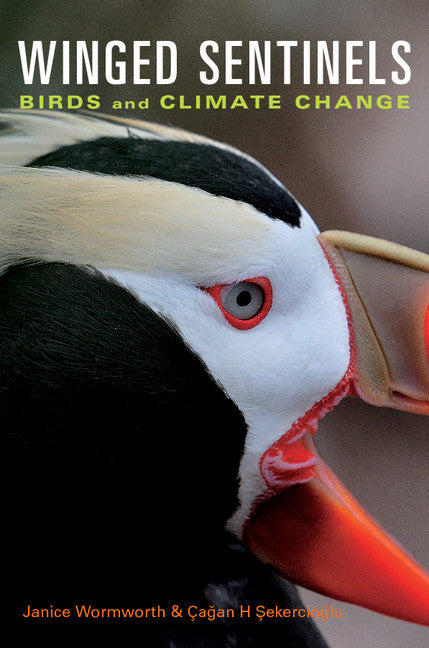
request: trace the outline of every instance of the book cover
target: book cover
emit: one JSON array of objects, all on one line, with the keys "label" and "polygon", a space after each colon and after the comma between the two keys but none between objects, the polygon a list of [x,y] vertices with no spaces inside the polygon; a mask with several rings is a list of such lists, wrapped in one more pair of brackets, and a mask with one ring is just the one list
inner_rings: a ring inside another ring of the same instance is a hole
[{"label": "book cover", "polygon": [[[273,442],[232,439],[229,430],[249,427],[259,383],[263,386],[264,345],[250,335],[252,365],[237,334],[256,332],[277,306],[275,281],[257,265],[267,250],[263,233],[249,245],[252,272],[237,271],[237,285],[247,285],[245,299],[264,300],[243,322],[226,300],[225,285],[232,285],[227,263],[240,257],[239,241],[214,199],[224,205],[233,222],[249,206],[296,231],[296,203],[273,198],[281,181],[312,217],[320,231],[343,230],[391,241],[428,254],[427,33],[429,18],[425,1],[403,3],[381,0],[312,2],[307,0],[216,2],[62,2],[18,0],[0,3],[0,158],[5,212],[14,223],[36,204],[30,223],[55,221],[57,203],[84,206],[88,225],[80,239],[73,228],[52,237],[54,251],[44,245],[45,229],[25,244],[25,231],[3,222],[2,269],[2,462],[4,466],[5,620],[37,632],[45,625],[65,632],[72,626],[86,632],[133,627],[151,645],[197,645],[202,631],[207,645],[324,645],[304,622],[275,616],[275,609],[285,607],[280,582],[266,583],[252,594],[248,615],[234,620],[238,635],[224,635],[229,621],[212,611],[239,608],[238,582],[258,567],[248,556],[218,553],[224,525],[206,542],[203,525],[229,511],[228,531],[237,539],[243,519],[233,517],[235,498],[247,495],[242,461],[240,493],[235,479],[222,481],[250,448],[261,458]],[[428,423],[424,414],[427,371],[423,366],[418,406],[374,407],[358,398],[345,398],[321,420],[315,442],[320,455],[370,515],[422,565],[428,568]],[[332,648],[359,646],[426,647],[427,629],[300,587],[301,604],[290,594],[295,606],[303,608]],[[243,365],[230,392],[222,363],[229,345],[202,324],[187,338],[186,296],[167,283],[180,266],[191,284],[201,278],[204,298],[214,300],[234,333],[229,367]],[[104,138],[127,139],[134,156],[146,155],[145,180],[165,224],[142,248],[142,262],[136,246],[135,219],[139,203],[135,166],[120,168],[120,149],[95,150],[93,143]],[[342,334],[332,334],[329,318],[311,324],[308,341],[294,339],[297,390],[304,370],[317,382],[329,369],[331,355]],[[132,433],[141,424],[137,401],[141,353],[150,364],[159,394],[160,424],[152,428],[147,446]],[[395,304],[402,287],[396,276],[381,284],[376,265],[367,277],[374,302]],[[191,584],[205,557],[218,571],[195,596]],[[385,356],[395,347],[395,328],[375,334]],[[284,267],[310,277],[313,266],[296,254]],[[143,609],[141,618],[104,617],[100,609]],[[342,250],[359,244],[334,238],[324,248],[338,278],[339,271],[329,245]],[[72,372],[66,342],[72,326],[76,346]],[[87,576],[71,577],[70,566],[84,560]],[[198,220],[194,197],[203,193],[204,223]],[[391,320],[407,328],[406,315],[391,308]],[[55,151],[81,142],[86,146],[56,158]],[[290,415],[295,422],[313,410],[310,403]],[[150,306],[144,315],[139,310],[139,288]],[[313,366],[300,362],[314,342]],[[147,275],[163,276],[153,289],[147,286]],[[151,328],[158,333],[147,349],[142,346]],[[194,244],[203,231],[207,256]],[[85,265],[97,268],[101,275],[79,274]],[[185,372],[192,372],[192,390],[183,388]],[[313,405],[334,390],[319,388]],[[111,214],[111,229],[103,227],[101,214]],[[25,411],[28,400],[38,400],[31,416]],[[302,335],[307,334],[306,313],[302,306]],[[96,373],[105,360],[111,374]],[[171,616],[174,604],[187,618]],[[174,585],[168,580],[168,570],[177,570]],[[377,248],[376,259],[394,254]],[[177,408],[167,413],[173,391]],[[216,378],[204,392],[208,373]],[[60,355],[65,364],[50,371]],[[414,258],[404,266],[428,263]],[[368,577],[369,598],[376,587]],[[59,264],[53,279],[49,264]],[[35,433],[46,423],[44,436]]]}]

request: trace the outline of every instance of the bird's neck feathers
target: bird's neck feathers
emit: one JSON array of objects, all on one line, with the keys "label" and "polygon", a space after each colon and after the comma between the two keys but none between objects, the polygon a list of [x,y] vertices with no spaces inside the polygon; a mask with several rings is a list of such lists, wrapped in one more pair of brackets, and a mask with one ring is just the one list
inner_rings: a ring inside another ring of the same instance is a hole
[{"label": "bird's neck feathers", "polygon": [[[246,429],[241,413],[210,377],[201,361],[190,351],[174,329],[122,287],[94,271],[63,264],[31,264],[12,267],[1,277],[0,342],[2,362],[0,369],[1,426],[9,473],[16,469],[12,497],[20,512],[15,541],[25,546],[33,530],[44,528],[39,540],[32,538],[42,557],[41,567],[65,552],[75,569],[90,566],[100,578],[115,551],[119,568],[128,579],[131,568],[143,571],[158,565],[162,547],[164,569],[183,570],[187,560],[199,561],[199,546],[204,546],[205,561],[211,560],[210,551],[236,505],[238,468]],[[46,546],[46,529],[53,545]],[[165,554],[166,540],[171,550]]]}]

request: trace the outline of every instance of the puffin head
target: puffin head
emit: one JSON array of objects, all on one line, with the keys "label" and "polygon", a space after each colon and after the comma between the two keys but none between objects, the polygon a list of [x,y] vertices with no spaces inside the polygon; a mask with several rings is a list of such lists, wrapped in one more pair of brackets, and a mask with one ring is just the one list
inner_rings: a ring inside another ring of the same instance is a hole
[{"label": "puffin head", "polygon": [[[395,244],[345,232],[320,232],[307,212],[275,177],[255,160],[233,148],[183,131],[125,119],[10,112],[2,116],[9,129],[3,134],[8,165],[0,169],[1,190],[7,207],[1,217],[5,240],[2,263],[6,268],[24,258],[46,263],[58,262],[93,268],[131,294],[175,332],[245,421],[245,438],[240,445],[236,503],[224,521],[226,529],[287,578],[314,590],[416,623],[429,623],[429,579],[423,570],[365,513],[318,455],[314,440],[319,421],[347,395],[357,395],[370,403],[422,414],[429,414],[429,257]],[[215,471],[225,470],[217,437],[207,438],[201,420],[201,461],[209,463],[216,457]],[[220,422],[233,440],[235,430],[228,420]]]}]

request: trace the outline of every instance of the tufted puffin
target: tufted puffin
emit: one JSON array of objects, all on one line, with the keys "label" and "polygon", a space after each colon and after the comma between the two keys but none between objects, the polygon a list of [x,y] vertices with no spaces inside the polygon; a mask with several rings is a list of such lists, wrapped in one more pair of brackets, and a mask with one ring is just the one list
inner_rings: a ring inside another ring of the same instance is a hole
[{"label": "tufted puffin", "polygon": [[[70,615],[44,622],[86,625],[95,619],[79,616],[76,609],[142,609],[145,619],[103,618],[103,624],[134,623],[148,646],[289,646],[318,648],[327,645],[307,614],[260,623],[253,613],[257,607],[306,610],[293,583],[411,622],[429,624],[429,576],[368,516],[318,455],[314,442],[318,421],[348,395],[358,395],[370,404],[429,414],[429,256],[404,247],[362,235],[336,231],[320,233],[306,211],[277,179],[257,161],[234,148],[182,130],[118,117],[14,110],[2,112],[0,137],[1,263],[0,290],[0,413],[7,619],[25,626],[41,622],[33,610],[71,610]],[[214,624],[186,618],[186,610],[233,610],[233,618],[217,618]],[[172,619],[168,612],[177,603],[184,617]]]}]

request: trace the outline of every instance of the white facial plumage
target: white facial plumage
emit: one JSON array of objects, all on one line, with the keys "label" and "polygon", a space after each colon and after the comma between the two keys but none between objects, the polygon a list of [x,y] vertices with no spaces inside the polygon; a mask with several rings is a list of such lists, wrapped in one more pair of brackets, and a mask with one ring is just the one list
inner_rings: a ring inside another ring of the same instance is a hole
[{"label": "white facial plumage", "polygon": [[272,284],[273,302],[270,311],[260,323],[250,330],[237,330],[226,319],[211,295],[201,289],[203,285],[178,275],[151,275],[110,269],[103,272],[134,292],[146,304],[173,323],[189,346],[203,361],[213,377],[243,413],[248,429],[240,470],[239,505],[227,527],[239,537],[255,502],[262,497],[267,488],[258,465],[265,451],[284,434],[319,401],[330,393],[345,375],[350,361],[349,331],[345,306],[333,273],[317,239],[318,230],[309,215],[302,209],[301,228],[294,228],[279,220],[273,220],[249,207],[260,218],[272,243],[269,254],[262,254],[257,268],[253,260],[250,267],[246,266],[246,239],[243,240],[243,262],[240,276],[233,274],[225,281],[225,267],[219,268],[219,283],[232,283],[257,276],[267,277]]}]

